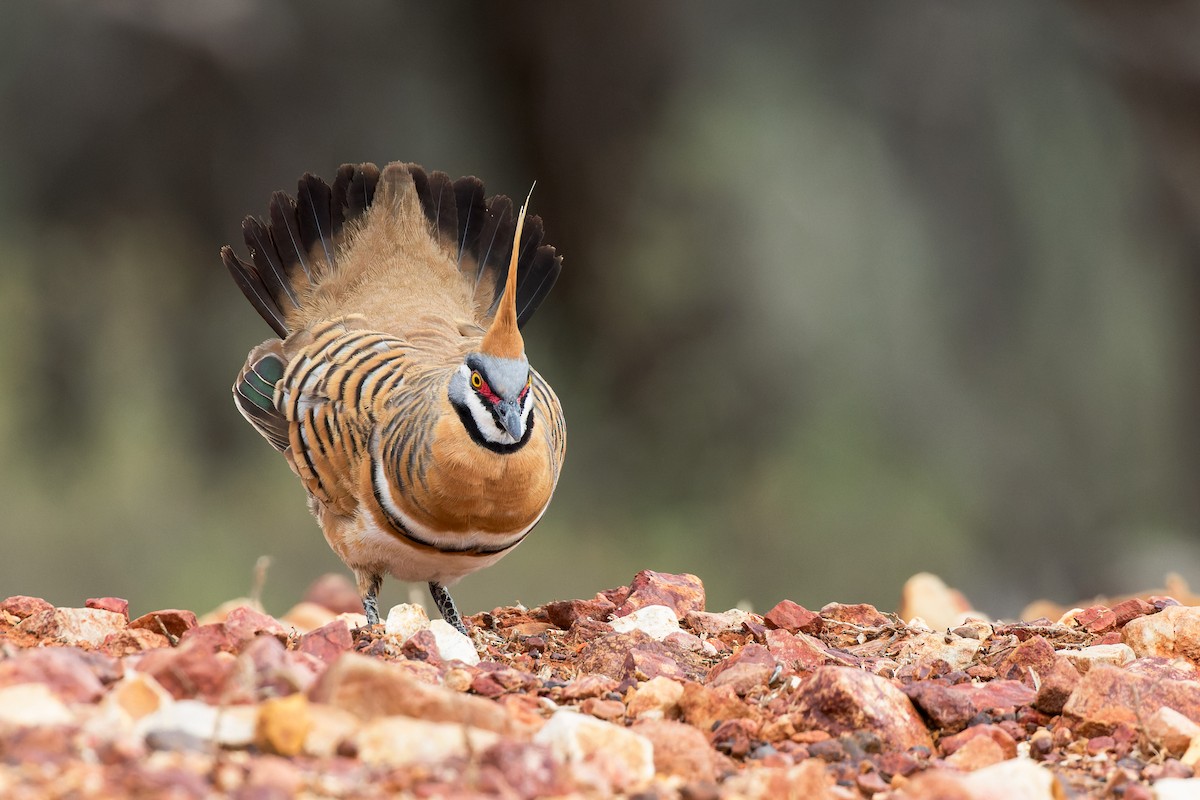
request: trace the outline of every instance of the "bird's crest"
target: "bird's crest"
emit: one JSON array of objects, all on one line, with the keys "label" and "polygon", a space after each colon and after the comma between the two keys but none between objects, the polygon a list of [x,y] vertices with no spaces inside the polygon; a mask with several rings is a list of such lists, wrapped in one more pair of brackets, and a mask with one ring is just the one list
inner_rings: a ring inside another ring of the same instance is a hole
[{"label": "bird's crest", "polygon": [[520,210],[513,239],[512,250],[503,294],[493,320],[481,343],[481,352],[501,358],[518,359],[524,357],[524,343],[519,329],[516,305],[518,263],[521,246],[521,240],[528,204],[533,190],[531,186],[530,193]]}]

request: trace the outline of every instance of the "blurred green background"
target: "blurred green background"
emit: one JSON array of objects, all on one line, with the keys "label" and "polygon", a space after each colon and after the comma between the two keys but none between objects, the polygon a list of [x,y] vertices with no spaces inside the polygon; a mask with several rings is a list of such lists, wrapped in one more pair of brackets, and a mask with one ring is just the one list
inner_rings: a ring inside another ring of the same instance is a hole
[{"label": "blurred green background", "polygon": [[[526,333],[530,358],[555,387],[568,413],[569,455],[555,503],[534,536],[498,566],[464,580],[455,593],[464,611],[590,595],[647,568],[700,574],[716,610],[747,600],[762,610],[785,596],[814,608],[832,600],[895,607],[904,578],[932,569],[990,613],[1011,615],[1038,596],[1060,600],[1158,585],[1168,569],[1200,583],[1200,113],[1200,12],[1197,3],[917,2],[289,3],[273,0],[174,3],[45,1],[4,6],[0,42],[0,596],[32,593],[69,606],[95,595],[127,596],[137,612],[170,605],[203,610],[249,589],[255,557],[272,556],[265,603],[281,614],[319,573],[343,569],[324,542],[286,465],[235,412],[228,389],[249,348],[270,334],[221,267],[219,245],[240,242],[239,220],[307,170],[330,177],[341,162],[406,160],[484,179],[489,191],[522,196],[536,178],[533,204],[566,262],[562,280]],[[404,585],[388,581],[384,605],[406,598]]]}]

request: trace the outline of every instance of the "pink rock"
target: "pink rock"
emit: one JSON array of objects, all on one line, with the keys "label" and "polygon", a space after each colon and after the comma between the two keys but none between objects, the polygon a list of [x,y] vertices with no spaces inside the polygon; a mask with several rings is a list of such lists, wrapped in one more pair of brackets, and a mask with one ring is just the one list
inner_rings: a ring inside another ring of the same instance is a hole
[{"label": "pink rock", "polygon": [[635,724],[632,730],[648,739],[652,743],[655,769],[659,774],[676,776],[692,781],[716,782],[721,762],[704,735],[693,726],[670,720],[644,720]]},{"label": "pink rock", "polygon": [[627,654],[619,678],[645,681],[659,676],[680,680],[691,677],[700,677],[694,670],[691,674],[680,661],[678,652],[665,643],[657,642],[649,642],[634,646]]},{"label": "pink rock", "polygon": [[306,590],[303,600],[323,607],[337,614],[344,613],[362,613],[363,609],[362,602],[354,585],[345,574],[338,573],[328,573],[321,576]]},{"label": "pink rock", "polygon": [[556,761],[548,746],[510,741],[500,741],[484,751],[480,759],[481,766],[480,787],[484,792],[494,793],[498,796],[513,796],[525,798],[563,796],[570,794],[572,788],[563,767]]},{"label": "pink rock", "polygon": [[179,609],[164,609],[140,616],[129,623],[129,628],[144,629],[179,639],[189,630],[196,627],[197,623],[196,615],[191,611]]},{"label": "pink rock", "polygon": [[282,623],[272,617],[247,606],[240,606],[229,612],[224,622],[226,629],[235,641],[244,641],[252,639],[260,634],[268,634],[286,640],[288,636],[288,631]]},{"label": "pink rock", "polygon": [[644,716],[656,715],[660,717],[667,716],[674,710],[683,694],[683,685],[678,681],[661,676],[639,684],[633,689],[628,697],[627,712],[628,716],[635,719]]},{"label": "pink rock", "polygon": [[756,689],[766,690],[768,682],[779,663],[766,647],[756,644],[748,644],[716,666],[709,675],[708,684],[714,688],[729,687],[740,696],[744,696]]},{"label": "pink rock", "polygon": [[121,657],[154,649],[168,647],[172,644],[165,635],[140,628],[136,629],[128,628],[109,635],[105,639],[101,647],[104,652],[115,657]]},{"label": "pink rock", "polygon": [[111,597],[105,597],[103,598],[91,598],[86,600],[85,607],[110,611],[115,613],[122,614],[129,621],[128,608],[129,604],[127,599]]},{"label": "pink rock", "polygon": [[1107,664],[1096,664],[1084,676],[1064,707],[1063,715],[1080,721],[1075,730],[1085,736],[1105,735],[1121,722],[1139,728],[1163,706],[1171,708],[1193,721],[1200,722],[1200,682],[1192,681],[1153,680]]},{"label": "pink rock", "polygon": [[85,644],[95,647],[101,646],[106,636],[126,628],[126,619],[123,615],[101,609],[51,608],[33,614],[22,621],[18,627],[21,631],[45,640],[50,640],[69,645]]},{"label": "pink rock", "polygon": [[575,701],[590,697],[603,695],[615,690],[619,684],[617,680],[606,675],[598,674],[588,674],[571,681],[562,691],[562,696],[565,701]]},{"label": "pink rock", "polygon": [[692,631],[713,636],[727,632],[738,632],[743,631],[746,621],[753,621],[762,622],[762,618],[757,615],[738,609],[732,609],[728,611],[718,613],[699,611],[689,611],[683,616],[683,621]]},{"label": "pink rock", "polygon": [[803,607],[790,600],[785,599],[768,611],[764,618],[769,627],[785,630],[793,634],[801,631],[814,635],[820,632],[823,622],[820,615]]},{"label": "pink rock", "polygon": [[87,654],[75,647],[54,647],[22,650],[0,662],[0,688],[23,683],[45,683],[63,702],[88,703],[97,700],[103,692],[103,684],[93,668],[98,654]]},{"label": "pink rock", "polygon": [[904,750],[917,746],[933,747],[929,733],[909,698],[886,679],[854,668],[824,666],[816,669],[797,694],[794,715],[803,721],[803,728],[826,731],[833,736],[864,730],[875,732],[888,748]]},{"label": "pink rock", "polygon": [[198,641],[185,642],[177,647],[150,651],[139,658],[136,669],[152,676],[177,699],[199,698],[212,703],[222,702],[225,687],[236,660],[232,655],[205,648]]},{"label": "pink rock", "polygon": [[505,732],[510,725],[509,716],[499,704],[482,698],[458,693],[440,686],[433,686],[419,681],[399,665],[348,652],[339,657],[323,674],[309,692],[310,700],[348,710],[366,721],[378,717],[400,715],[436,722],[450,722],[497,732]]},{"label": "pink rock", "polygon": [[343,619],[336,619],[302,636],[299,648],[301,652],[308,653],[327,663],[332,663],[341,653],[351,649],[353,645],[353,639],[347,624]]},{"label": "pink rock", "polygon": [[628,597],[615,612],[615,616],[624,616],[640,608],[651,605],[663,605],[672,608],[680,619],[689,611],[704,611],[705,594],[703,585],[699,578],[690,574],[672,574],[643,570],[637,574],[631,583]]},{"label": "pink rock", "polygon": [[0,610],[19,619],[24,619],[38,612],[51,610],[55,607],[44,599],[28,596],[17,595],[6,598],[0,605]]},{"label": "pink rock", "polygon": [[271,636],[261,636],[249,641],[240,654],[226,690],[226,702],[249,702],[288,695],[305,690],[315,681],[317,673],[324,668],[324,663],[315,657],[302,653],[287,650],[279,640]]},{"label": "pink rock", "polygon": [[825,645],[813,637],[803,633],[792,634],[784,629],[766,631],[767,647],[771,654],[788,668],[798,672],[810,671],[826,663],[828,654]]}]

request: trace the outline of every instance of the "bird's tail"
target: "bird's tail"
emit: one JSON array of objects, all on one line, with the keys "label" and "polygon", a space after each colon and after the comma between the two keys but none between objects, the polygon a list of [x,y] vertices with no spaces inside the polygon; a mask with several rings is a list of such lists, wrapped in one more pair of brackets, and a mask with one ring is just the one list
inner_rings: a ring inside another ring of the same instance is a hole
[{"label": "bird's tail", "polygon": [[[299,181],[296,198],[277,191],[271,198],[267,220],[247,216],[241,227],[252,262],[242,261],[228,245],[221,249],[222,260],[248,300],[281,339],[287,337],[303,314],[298,313],[314,289],[337,270],[339,256],[356,221],[372,206],[382,174],[373,163],[340,166],[332,185],[307,172]],[[432,235],[443,244],[474,291],[477,319],[484,325],[494,317],[506,284],[517,228],[511,200],[501,194],[485,200],[483,183],[473,176],[451,180],[445,172],[426,173],[418,164],[388,164],[382,175],[385,184],[411,179]],[[561,259],[550,246],[541,244],[544,229],[540,217],[526,218],[517,248],[515,298],[518,323],[522,325],[531,317],[554,284],[561,270]]]}]

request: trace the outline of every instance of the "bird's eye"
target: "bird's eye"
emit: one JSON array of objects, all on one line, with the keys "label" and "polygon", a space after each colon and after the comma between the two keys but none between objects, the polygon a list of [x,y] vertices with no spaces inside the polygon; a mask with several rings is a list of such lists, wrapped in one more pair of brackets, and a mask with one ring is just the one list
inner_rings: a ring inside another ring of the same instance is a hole
[{"label": "bird's eye", "polygon": [[478,371],[473,371],[470,379],[472,388],[478,389],[482,387],[483,381],[481,376]]}]

